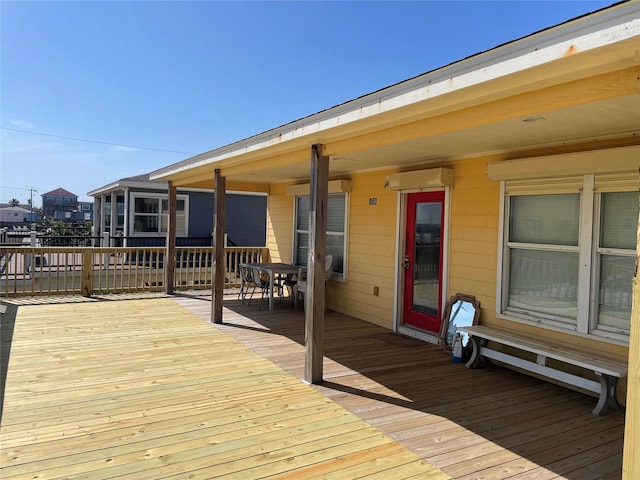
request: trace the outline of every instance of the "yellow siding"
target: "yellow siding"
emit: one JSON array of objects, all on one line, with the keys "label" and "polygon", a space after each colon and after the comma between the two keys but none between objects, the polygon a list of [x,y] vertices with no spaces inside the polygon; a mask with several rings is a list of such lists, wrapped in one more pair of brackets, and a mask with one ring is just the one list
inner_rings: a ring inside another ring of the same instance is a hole
[{"label": "yellow siding", "polygon": [[279,185],[272,185],[268,201],[267,224],[267,244],[270,254],[270,260],[276,262],[283,262],[288,263],[292,262],[293,217],[294,213],[294,199],[285,194],[285,185],[277,184]]},{"label": "yellow siding", "polygon": [[[352,191],[350,195],[349,210],[348,268],[346,282],[332,282],[329,299],[330,306],[342,312],[391,329],[393,325],[396,237],[397,193],[384,189],[386,173],[376,172],[352,176]],[[368,204],[371,197],[376,199],[376,205]],[[378,296],[374,296],[374,287],[378,287]]]},{"label": "yellow siding", "polygon": [[454,169],[455,183],[451,191],[449,243],[449,259],[448,297],[458,293],[474,294],[481,305],[483,315],[495,315],[495,303],[499,217],[499,184],[488,179],[486,172],[487,159],[471,159],[448,165]]}]

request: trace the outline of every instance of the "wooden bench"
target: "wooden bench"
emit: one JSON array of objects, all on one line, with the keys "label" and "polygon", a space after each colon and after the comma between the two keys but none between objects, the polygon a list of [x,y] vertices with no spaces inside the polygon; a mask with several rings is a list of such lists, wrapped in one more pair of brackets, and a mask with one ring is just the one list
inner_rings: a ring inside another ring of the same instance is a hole
[{"label": "wooden bench", "polygon": [[[486,326],[477,325],[468,327],[459,327],[458,330],[467,333],[470,337],[473,350],[471,357],[465,366],[469,368],[475,368],[486,358],[494,359],[530,372],[534,373],[599,394],[599,400],[593,411],[593,415],[601,415],[605,413],[607,408],[616,409],[622,408],[616,398],[617,379],[627,377],[628,364],[613,361],[599,357],[593,354],[585,354],[566,348],[557,347],[542,341],[521,337],[515,334]],[[599,377],[600,382],[592,380],[551,367],[546,364],[547,359],[551,359],[593,371]],[[497,343],[532,353],[537,356],[536,362],[526,360],[486,347],[489,341]]]}]

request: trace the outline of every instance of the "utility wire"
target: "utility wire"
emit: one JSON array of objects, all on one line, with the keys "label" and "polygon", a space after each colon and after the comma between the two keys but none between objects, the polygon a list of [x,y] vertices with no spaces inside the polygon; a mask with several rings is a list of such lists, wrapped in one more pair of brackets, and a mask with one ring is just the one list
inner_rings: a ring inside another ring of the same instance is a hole
[{"label": "utility wire", "polygon": [[162,149],[155,148],[126,145],[106,142],[93,140],[70,137],[57,135],[31,131],[12,128],[1,126],[0,125],[0,129],[36,135],[51,137],[84,142],[106,145],[113,146],[117,146],[142,150],[156,151],[174,153],[180,153],[184,154],[195,155],[195,152],[178,151],[174,150]]}]

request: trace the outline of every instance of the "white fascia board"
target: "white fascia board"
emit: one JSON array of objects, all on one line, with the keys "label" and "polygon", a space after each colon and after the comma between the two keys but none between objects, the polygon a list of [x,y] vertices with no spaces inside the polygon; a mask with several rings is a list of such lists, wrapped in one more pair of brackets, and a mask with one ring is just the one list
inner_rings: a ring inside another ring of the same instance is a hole
[{"label": "white fascia board", "polygon": [[208,152],[204,153],[150,173],[150,179],[166,179],[179,173],[273,146],[319,134],[337,126],[342,126],[417,103],[435,98],[553,62],[567,56],[587,52],[640,36],[640,2],[628,2],[573,20],[483,52],[432,71],[265,132]]},{"label": "white fascia board", "polygon": [[87,193],[88,196],[96,196],[118,190],[122,190],[126,188],[160,190],[168,190],[168,186],[167,182],[157,181],[142,182],[130,181],[122,181],[120,180],[93,190]]}]

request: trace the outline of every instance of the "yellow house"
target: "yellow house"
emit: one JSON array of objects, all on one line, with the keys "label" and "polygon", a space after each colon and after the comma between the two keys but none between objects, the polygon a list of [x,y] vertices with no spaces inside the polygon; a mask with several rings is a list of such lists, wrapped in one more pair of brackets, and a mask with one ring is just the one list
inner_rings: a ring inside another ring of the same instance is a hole
[{"label": "yellow house", "polygon": [[[335,310],[433,343],[437,342],[447,298],[459,292],[475,296],[482,306],[480,324],[597,354],[607,359],[629,363],[629,379],[620,382],[618,394],[627,404],[624,469],[629,478],[640,478],[640,463],[631,453],[638,450],[640,343],[639,315],[631,314],[637,245],[640,150],[640,3],[632,2],[616,5],[531,35],[235,143],[201,154],[152,173],[152,179],[170,182],[170,190],[179,187],[215,188],[222,203],[225,189],[268,192],[268,246],[271,260],[309,265],[312,303],[307,303],[307,381],[321,381],[322,315],[324,311],[322,260],[327,253],[334,257],[334,274],[326,289],[326,305]],[[221,293],[214,290],[213,319],[221,321]]]}]

